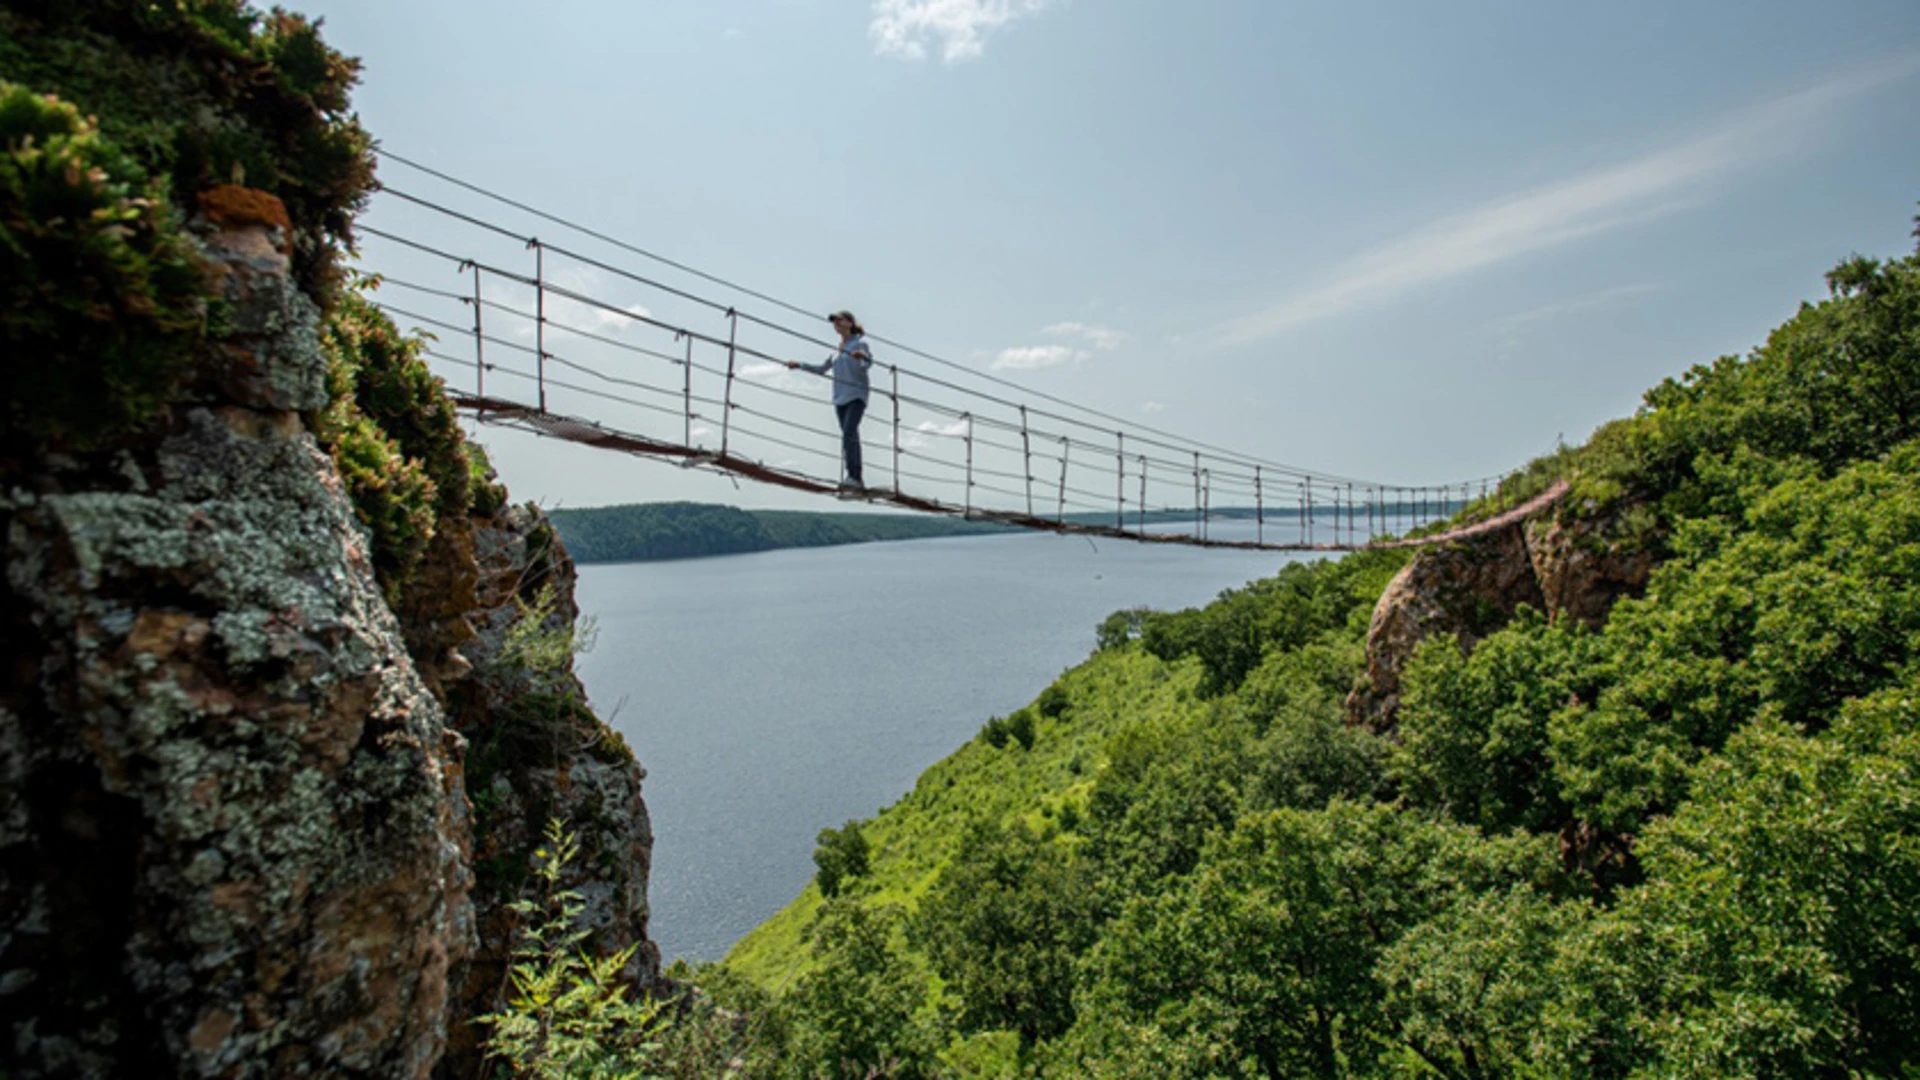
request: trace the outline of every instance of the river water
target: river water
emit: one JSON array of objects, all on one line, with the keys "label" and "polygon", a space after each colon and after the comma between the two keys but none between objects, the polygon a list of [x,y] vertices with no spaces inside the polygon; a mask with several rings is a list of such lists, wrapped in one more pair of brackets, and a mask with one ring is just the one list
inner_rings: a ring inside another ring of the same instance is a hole
[{"label": "river water", "polygon": [[664,562],[585,566],[581,571],[577,600],[599,627],[597,644],[578,664],[593,705],[624,735],[650,773],[644,788],[655,831],[650,933],[667,958],[718,959],[746,932],[791,900],[809,881],[818,830],[872,815],[911,788],[920,772],[970,739],[988,717],[1016,710],[1093,649],[1095,624],[1111,611],[1134,606],[1174,609],[1205,603],[1221,591],[1273,573],[1293,556],[1023,534],[891,542]]}]

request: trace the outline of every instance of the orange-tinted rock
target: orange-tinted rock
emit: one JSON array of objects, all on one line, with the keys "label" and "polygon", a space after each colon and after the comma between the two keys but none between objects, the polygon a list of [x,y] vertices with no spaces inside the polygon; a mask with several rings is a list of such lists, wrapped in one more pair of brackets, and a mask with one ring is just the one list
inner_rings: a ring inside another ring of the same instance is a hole
[{"label": "orange-tinted rock", "polygon": [[284,204],[278,197],[266,192],[233,184],[223,184],[198,192],[196,199],[203,215],[214,224],[226,227],[236,227],[254,225],[276,228],[290,234],[292,229],[291,221]]}]

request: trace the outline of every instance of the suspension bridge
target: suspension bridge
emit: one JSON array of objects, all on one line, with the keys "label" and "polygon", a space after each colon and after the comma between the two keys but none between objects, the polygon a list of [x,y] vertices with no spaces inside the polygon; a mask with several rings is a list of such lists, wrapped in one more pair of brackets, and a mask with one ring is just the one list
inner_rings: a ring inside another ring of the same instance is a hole
[{"label": "suspension bridge", "polygon": [[[408,184],[383,182],[375,203],[380,226],[361,222],[363,255],[377,267],[374,304],[398,323],[429,334],[425,355],[456,406],[479,423],[801,491],[842,497],[840,434],[827,407],[827,379],[791,365],[820,360],[839,346],[818,332],[825,317],[382,150],[382,160],[407,170]],[[872,504],[1061,533],[1217,548],[1330,552],[1448,543],[1504,527],[1543,510],[1565,494],[1567,481],[1507,476],[1408,486],[1323,473],[1239,453],[1075,404],[871,333],[875,359],[863,447],[869,485],[858,497]],[[558,228],[566,244],[541,239],[534,230]],[[1470,520],[1435,530],[1470,506]]]}]

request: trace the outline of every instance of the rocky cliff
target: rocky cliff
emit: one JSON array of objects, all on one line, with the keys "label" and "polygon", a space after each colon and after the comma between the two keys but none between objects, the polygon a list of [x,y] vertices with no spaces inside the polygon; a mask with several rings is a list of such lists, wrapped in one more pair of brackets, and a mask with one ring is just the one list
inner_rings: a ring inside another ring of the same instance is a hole
[{"label": "rocky cliff", "polygon": [[[471,1073],[478,1059],[470,1017],[496,1004],[531,843],[549,817],[567,820],[584,841],[573,884],[591,899],[595,950],[640,945],[626,975],[638,987],[656,979],[658,952],[646,943],[646,878],[651,842],[638,763],[588,707],[565,648],[536,655],[527,641],[574,641],[573,566],[536,510],[508,504],[468,448],[411,344],[342,285],[336,259],[371,171],[364,137],[345,110],[353,70],[297,18],[218,3],[0,7],[0,226],[0,316],[9,353],[0,412],[0,537],[8,559],[0,647],[0,1074],[15,1076],[420,1076]],[[226,182],[256,176],[274,190]]]},{"label": "rocky cliff", "polygon": [[1507,623],[1523,604],[1544,613],[1552,620],[1568,619],[1598,627],[1619,597],[1640,594],[1660,559],[1661,539],[1650,534],[1636,505],[1627,503],[1603,508],[1590,501],[1572,500],[1545,516],[1454,543],[1423,549],[1388,583],[1372,614],[1366,641],[1367,670],[1361,685],[1348,696],[1348,720],[1381,733],[1393,729],[1400,699],[1400,672],[1419,644],[1435,634],[1454,634],[1465,651]]},{"label": "rocky cliff", "polygon": [[[635,947],[625,975],[636,990],[650,989],[659,978],[659,948],[647,938],[652,832],[640,786],[645,774],[624,742],[593,714],[571,664],[571,650],[585,646],[574,599],[575,568],[551,525],[532,506],[507,506],[472,525],[478,603],[468,617],[476,636],[462,649],[473,673],[453,686],[449,696],[455,722],[470,741],[465,778],[476,818],[477,947],[458,992],[456,1013],[470,1017],[498,1006],[518,923],[507,905],[519,894],[545,822],[556,817],[566,822],[581,847],[564,884],[582,894],[589,947],[599,956]],[[448,1075],[477,1075],[479,1031],[469,1025],[455,1033]],[[528,632],[561,647],[529,657]]]}]

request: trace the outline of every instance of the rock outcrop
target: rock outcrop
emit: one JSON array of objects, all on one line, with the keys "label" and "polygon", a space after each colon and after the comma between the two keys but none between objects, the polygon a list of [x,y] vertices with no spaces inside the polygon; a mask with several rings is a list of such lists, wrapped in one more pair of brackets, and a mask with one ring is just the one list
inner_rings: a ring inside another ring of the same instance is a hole
[{"label": "rock outcrop", "polygon": [[1617,599],[1641,594],[1662,556],[1656,544],[1643,535],[1645,527],[1633,525],[1638,508],[1628,506],[1603,515],[1575,521],[1545,519],[1528,525],[1527,550],[1547,613],[1555,619],[1568,619],[1596,628],[1603,623]]},{"label": "rock outcrop", "polygon": [[496,1007],[515,928],[509,910],[546,819],[564,819],[583,841],[573,886],[587,895],[596,951],[637,947],[627,976],[642,989],[657,979],[658,952],[645,938],[651,838],[637,761],[589,709],[568,655],[544,669],[511,654],[508,631],[537,604],[550,632],[570,633],[576,617],[572,564],[536,509],[510,506],[444,523],[397,599],[377,580],[367,531],[309,419],[329,402],[317,305],[290,282],[284,214],[270,195],[232,190],[208,201],[196,228],[230,318],[152,439],[128,441],[109,454],[32,461],[0,501],[9,593],[0,629],[9,664],[0,693],[0,997],[6,1070],[17,1076],[423,1076],[466,1073],[479,1061],[470,1016]]},{"label": "rock outcrop", "polygon": [[345,281],[340,257],[373,179],[371,140],[350,110],[357,63],[330,50],[301,15],[239,6],[96,0],[77,5],[0,5],[1,221],[0,385],[0,541],[7,558],[0,624],[0,1077],[424,1077],[473,1064],[474,1014],[495,1009],[532,842],[550,816],[567,820],[588,852],[569,883],[594,900],[592,949],[635,948],[627,979],[640,988],[656,979],[657,953],[645,940],[649,833],[638,763],[589,709],[566,652],[534,662],[517,648],[532,604],[549,632],[573,633],[572,568],[540,514],[480,480],[454,415],[413,342]]},{"label": "rock outcrop", "polygon": [[121,448],[111,463],[50,458],[0,502],[7,552],[6,651],[10,659],[0,734],[0,1002],[14,1074],[99,1076],[154,1072],[193,1076],[428,1076],[445,1048],[451,975],[471,950],[467,806],[458,777],[463,744],[415,669],[368,561],[366,540],[331,461],[301,419],[327,399],[314,303],[289,284],[284,241],[271,223],[207,220],[204,249],[233,312],[232,331],[213,345],[198,392],[154,443]]},{"label": "rock outcrop", "polygon": [[1647,539],[1631,505],[1597,513],[1588,506],[1525,522],[1454,543],[1422,549],[1391,581],[1375,606],[1367,637],[1367,670],[1363,683],[1347,697],[1348,721],[1383,733],[1394,726],[1400,700],[1400,672],[1419,644],[1435,634],[1454,634],[1465,651],[1507,623],[1523,604],[1545,613],[1552,620],[1568,619],[1598,627],[1619,598],[1641,593],[1659,560],[1658,543]]}]

